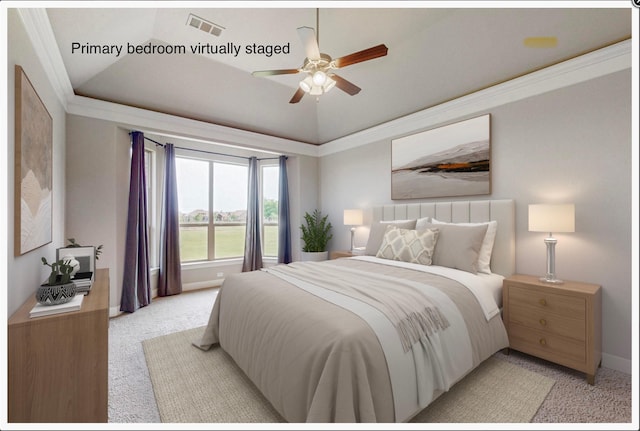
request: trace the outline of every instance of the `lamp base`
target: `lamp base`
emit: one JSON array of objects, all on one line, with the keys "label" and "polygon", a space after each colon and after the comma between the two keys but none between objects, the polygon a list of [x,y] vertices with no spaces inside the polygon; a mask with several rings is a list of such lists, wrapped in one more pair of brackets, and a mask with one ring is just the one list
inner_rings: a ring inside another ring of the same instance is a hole
[{"label": "lamp base", "polygon": [[351,247],[350,251],[353,252],[355,249],[355,244],[354,239],[355,229],[356,231],[355,227],[353,227],[350,229],[351,233]]},{"label": "lamp base", "polygon": [[555,284],[563,284],[564,282],[564,281],[559,279],[553,278],[544,277],[540,277],[539,280],[546,283]]},{"label": "lamp base", "polygon": [[544,241],[546,245],[547,253],[547,269],[545,277],[540,277],[540,281],[551,284],[562,284],[563,281],[555,277],[555,247],[557,240],[553,238],[551,233],[549,233],[549,237],[547,237]]}]

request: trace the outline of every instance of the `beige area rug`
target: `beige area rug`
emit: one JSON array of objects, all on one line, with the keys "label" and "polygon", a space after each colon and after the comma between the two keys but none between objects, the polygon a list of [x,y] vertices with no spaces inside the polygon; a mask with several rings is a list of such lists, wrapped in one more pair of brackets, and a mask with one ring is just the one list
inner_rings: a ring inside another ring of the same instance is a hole
[{"label": "beige area rug", "polygon": [[[204,352],[191,344],[204,330],[200,327],[143,341],[143,347],[162,423],[261,423],[284,422],[282,418],[223,350],[218,347]],[[499,359],[491,357],[415,417],[411,422],[454,423],[523,423],[531,420],[554,384],[554,380]]]}]

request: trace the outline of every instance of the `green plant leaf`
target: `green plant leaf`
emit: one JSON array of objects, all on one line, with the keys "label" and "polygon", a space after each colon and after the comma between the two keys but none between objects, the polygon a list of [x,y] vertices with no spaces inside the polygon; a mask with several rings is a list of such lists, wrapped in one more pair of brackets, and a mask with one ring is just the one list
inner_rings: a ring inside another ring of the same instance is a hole
[{"label": "green plant leaf", "polygon": [[331,231],[332,227],[331,223],[328,220],[328,215],[322,216],[321,212],[317,209],[311,214],[307,212],[304,216],[305,223],[300,226],[302,233],[301,239],[304,241],[303,251],[308,252],[321,252],[326,251],[328,242],[332,237]]}]

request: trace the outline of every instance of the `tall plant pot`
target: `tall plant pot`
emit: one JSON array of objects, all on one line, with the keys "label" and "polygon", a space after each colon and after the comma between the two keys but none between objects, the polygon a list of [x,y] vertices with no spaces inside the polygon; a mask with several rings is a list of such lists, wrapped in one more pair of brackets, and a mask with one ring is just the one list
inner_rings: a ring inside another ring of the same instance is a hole
[{"label": "tall plant pot", "polygon": [[321,261],[328,260],[328,256],[329,252],[328,251],[318,252],[306,252],[302,251],[301,253],[301,257],[302,261]]}]

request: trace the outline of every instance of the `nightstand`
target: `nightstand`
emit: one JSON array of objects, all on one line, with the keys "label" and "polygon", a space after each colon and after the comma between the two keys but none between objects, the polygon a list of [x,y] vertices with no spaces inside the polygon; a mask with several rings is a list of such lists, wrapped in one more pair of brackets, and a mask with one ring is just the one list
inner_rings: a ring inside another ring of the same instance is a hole
[{"label": "nightstand", "polygon": [[330,258],[331,260],[341,258],[347,257],[351,257],[357,255],[349,251],[331,251],[330,254]]},{"label": "nightstand", "polygon": [[586,373],[588,383],[593,385],[597,368],[601,365],[602,316],[601,311],[601,286],[593,284],[569,281],[559,284],[550,284],[540,281],[538,277],[526,275],[514,275],[503,280],[503,320],[508,333],[510,348]]}]

